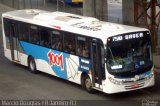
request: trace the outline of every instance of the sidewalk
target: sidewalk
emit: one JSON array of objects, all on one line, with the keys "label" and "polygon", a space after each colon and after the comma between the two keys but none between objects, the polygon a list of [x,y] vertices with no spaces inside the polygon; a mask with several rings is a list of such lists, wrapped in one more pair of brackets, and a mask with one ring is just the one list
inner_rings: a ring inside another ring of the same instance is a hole
[{"label": "sidewalk", "polygon": [[153,54],[153,60],[155,71],[156,71],[160,73],[160,55]]}]

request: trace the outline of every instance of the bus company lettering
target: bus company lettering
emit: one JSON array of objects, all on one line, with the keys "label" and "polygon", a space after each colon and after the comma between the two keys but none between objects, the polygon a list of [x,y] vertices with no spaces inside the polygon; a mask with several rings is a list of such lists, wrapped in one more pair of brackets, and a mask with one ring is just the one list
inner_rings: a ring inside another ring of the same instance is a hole
[{"label": "bus company lettering", "polygon": [[63,70],[64,70],[63,57],[62,52],[60,55],[56,54],[55,54],[50,50],[47,55],[49,60],[49,62],[51,66],[55,65],[60,67],[62,71]]}]

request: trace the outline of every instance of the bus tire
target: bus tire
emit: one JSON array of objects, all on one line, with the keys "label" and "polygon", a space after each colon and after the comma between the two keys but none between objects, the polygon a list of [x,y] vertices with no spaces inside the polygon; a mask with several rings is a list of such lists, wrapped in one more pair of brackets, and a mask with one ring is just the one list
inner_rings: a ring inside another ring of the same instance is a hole
[{"label": "bus tire", "polygon": [[94,89],[92,87],[92,83],[90,77],[87,75],[85,75],[84,78],[84,86],[87,92],[92,93],[94,93]]},{"label": "bus tire", "polygon": [[34,59],[31,55],[28,59],[28,66],[31,72],[33,73],[37,73],[38,72],[36,68],[36,64]]}]

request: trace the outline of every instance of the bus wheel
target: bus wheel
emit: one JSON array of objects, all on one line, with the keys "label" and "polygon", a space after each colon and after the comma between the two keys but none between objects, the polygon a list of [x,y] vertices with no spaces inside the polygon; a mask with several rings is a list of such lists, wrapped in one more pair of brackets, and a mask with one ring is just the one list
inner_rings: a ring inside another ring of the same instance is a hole
[{"label": "bus wheel", "polygon": [[33,73],[37,73],[36,66],[36,64],[33,57],[29,57],[28,62],[28,66],[31,72]]},{"label": "bus wheel", "polygon": [[92,83],[90,78],[87,74],[84,79],[84,83],[85,89],[88,91],[86,92],[93,93],[94,93],[94,91],[92,87]]}]

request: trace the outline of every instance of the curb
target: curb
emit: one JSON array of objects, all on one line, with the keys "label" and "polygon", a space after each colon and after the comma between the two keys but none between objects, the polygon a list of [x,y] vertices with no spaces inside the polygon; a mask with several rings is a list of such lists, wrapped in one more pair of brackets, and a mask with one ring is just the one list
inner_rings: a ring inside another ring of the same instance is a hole
[{"label": "curb", "polygon": [[155,65],[154,68],[156,69],[160,69],[160,65]]},{"label": "curb", "polygon": [[160,65],[155,65],[153,70],[156,74],[160,74]]}]

